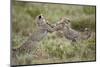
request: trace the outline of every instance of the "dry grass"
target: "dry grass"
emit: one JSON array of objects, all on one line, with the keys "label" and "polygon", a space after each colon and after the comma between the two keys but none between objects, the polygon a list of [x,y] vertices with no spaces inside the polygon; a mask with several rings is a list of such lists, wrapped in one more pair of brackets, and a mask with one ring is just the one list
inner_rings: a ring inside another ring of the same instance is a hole
[{"label": "dry grass", "polygon": [[[48,23],[55,23],[63,16],[69,17],[71,19],[72,23],[72,27],[77,30],[80,31],[82,31],[85,27],[90,28],[90,29],[94,34],[95,32],[95,7],[91,6],[83,6],[67,5],[49,4],[45,4],[35,3],[31,4],[29,3],[15,2],[13,3],[12,12],[12,47],[15,48],[19,48],[27,39],[30,35],[31,34],[36,30],[35,19],[36,16],[42,13],[50,22]],[[89,61],[96,60],[95,57],[96,57],[95,54],[96,50],[95,48],[96,46],[95,35],[92,37],[95,37],[88,40],[80,41],[77,43],[75,43],[76,47],[71,44],[69,40],[65,39],[62,35],[60,38],[58,33],[58,36],[56,32],[53,33],[48,33],[48,35],[40,42],[39,43],[39,47],[38,45],[37,49],[34,54],[21,54],[21,50],[19,55],[16,54],[18,53],[15,53],[17,57],[15,58],[13,57],[12,59],[14,60],[13,64],[17,65],[35,64],[52,63],[65,62],[84,61]]]}]

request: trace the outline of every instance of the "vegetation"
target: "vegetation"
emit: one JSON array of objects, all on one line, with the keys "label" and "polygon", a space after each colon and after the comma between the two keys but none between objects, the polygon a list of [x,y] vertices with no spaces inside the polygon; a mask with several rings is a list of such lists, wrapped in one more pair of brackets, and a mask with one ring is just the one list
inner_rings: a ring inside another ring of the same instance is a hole
[{"label": "vegetation", "polygon": [[[18,2],[14,1],[12,5],[12,48],[20,48],[20,47],[27,39],[36,29],[35,19],[37,15],[42,14],[44,15],[51,25],[52,24],[53,24],[60,20],[58,19],[64,16],[70,18],[72,24],[72,28],[79,31],[83,31],[86,27],[90,29],[91,32],[95,34],[96,25],[95,12],[95,6],[89,6],[73,5],[55,4],[40,3],[36,3]],[[87,40],[81,41],[78,42],[80,43],[74,43],[78,46],[74,47],[75,46],[71,45],[70,41],[66,39],[63,37],[59,37],[56,32],[48,34],[40,43],[39,41],[39,45],[36,50],[35,53],[30,55],[26,53],[26,54],[17,55],[17,53],[16,52],[17,58],[18,59],[13,58],[11,59],[15,59],[15,63],[13,64],[37,64],[50,63],[65,62],[82,61],[91,61],[96,60],[95,57],[96,59],[95,53],[96,55],[96,51],[95,47],[96,47],[95,35],[93,35],[93,37]]]}]

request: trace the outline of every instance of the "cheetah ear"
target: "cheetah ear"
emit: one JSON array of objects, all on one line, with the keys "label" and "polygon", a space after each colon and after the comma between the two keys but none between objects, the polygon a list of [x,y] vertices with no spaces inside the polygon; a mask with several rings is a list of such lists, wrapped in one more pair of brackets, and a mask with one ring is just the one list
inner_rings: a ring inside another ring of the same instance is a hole
[{"label": "cheetah ear", "polygon": [[86,28],[83,30],[88,31],[89,31],[89,28]]}]

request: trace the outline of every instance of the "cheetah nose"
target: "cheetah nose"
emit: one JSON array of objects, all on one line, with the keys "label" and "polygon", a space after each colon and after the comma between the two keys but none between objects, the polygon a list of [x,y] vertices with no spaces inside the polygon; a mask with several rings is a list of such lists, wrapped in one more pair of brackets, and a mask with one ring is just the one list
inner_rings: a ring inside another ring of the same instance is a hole
[{"label": "cheetah nose", "polygon": [[41,19],[42,18],[41,15],[37,18]]}]

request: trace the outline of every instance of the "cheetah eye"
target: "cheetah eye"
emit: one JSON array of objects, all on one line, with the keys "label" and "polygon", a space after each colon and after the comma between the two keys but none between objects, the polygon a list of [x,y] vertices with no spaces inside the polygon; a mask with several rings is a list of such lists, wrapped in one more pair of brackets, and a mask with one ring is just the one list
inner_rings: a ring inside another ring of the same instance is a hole
[{"label": "cheetah eye", "polygon": [[67,21],[70,22],[70,20]]}]

